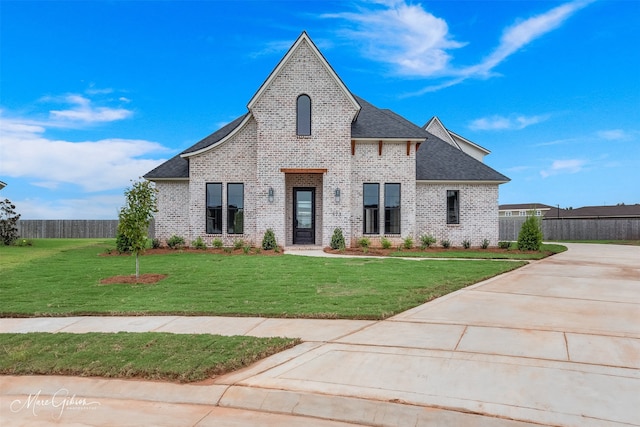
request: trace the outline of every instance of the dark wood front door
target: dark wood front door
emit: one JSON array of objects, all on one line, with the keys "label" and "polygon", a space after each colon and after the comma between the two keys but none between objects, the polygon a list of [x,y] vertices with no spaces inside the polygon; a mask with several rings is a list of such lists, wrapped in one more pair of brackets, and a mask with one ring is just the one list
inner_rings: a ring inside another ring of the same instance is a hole
[{"label": "dark wood front door", "polygon": [[294,244],[315,244],[315,188],[303,188],[297,187],[293,189],[293,241]]}]

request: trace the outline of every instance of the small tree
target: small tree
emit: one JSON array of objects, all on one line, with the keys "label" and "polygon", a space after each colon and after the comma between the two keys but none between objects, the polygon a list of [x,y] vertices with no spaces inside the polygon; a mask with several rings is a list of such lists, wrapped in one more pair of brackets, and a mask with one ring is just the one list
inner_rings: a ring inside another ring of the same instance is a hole
[{"label": "small tree", "polygon": [[346,245],[345,246],[345,241],[341,228],[335,228],[330,242],[330,246],[333,250],[334,249],[344,250]]},{"label": "small tree", "polygon": [[119,216],[118,233],[124,236],[129,246],[129,251],[134,253],[136,258],[136,281],[139,277],[139,259],[138,255],[146,249],[149,224],[154,214],[157,210],[156,190],[151,182],[147,181],[138,181],[133,183],[132,187],[127,189],[125,193],[126,205],[120,209]]},{"label": "small tree", "polygon": [[540,249],[543,237],[540,221],[536,216],[528,215],[519,232],[517,243],[517,248],[520,250],[538,251]]},{"label": "small tree", "polygon": [[262,249],[267,250],[273,250],[277,247],[277,243],[275,235],[273,229],[269,228],[270,229],[267,229],[264,235],[262,242]]},{"label": "small tree", "polygon": [[9,199],[5,199],[4,201],[0,201],[0,239],[3,245],[11,245],[17,240],[19,236],[18,234],[17,223],[21,215],[16,213],[15,209],[16,207],[11,203]]}]

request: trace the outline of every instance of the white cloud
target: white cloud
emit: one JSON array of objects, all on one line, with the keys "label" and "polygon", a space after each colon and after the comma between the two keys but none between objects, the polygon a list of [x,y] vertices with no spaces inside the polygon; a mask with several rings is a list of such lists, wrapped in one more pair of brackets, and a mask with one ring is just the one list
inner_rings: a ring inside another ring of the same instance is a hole
[{"label": "white cloud", "polygon": [[0,144],[2,151],[2,171],[4,176],[30,179],[34,185],[51,189],[62,183],[76,184],[86,192],[101,191],[125,187],[129,182],[152,169],[162,161],[144,158],[155,153],[168,151],[158,143],[148,141],[112,138],[94,141],[74,142],[48,139],[44,135],[46,128],[17,120],[0,117]]},{"label": "white cloud", "polygon": [[469,78],[485,78],[491,76],[492,70],[509,57],[533,41],[561,26],[568,18],[594,0],[576,0],[555,7],[546,12],[516,23],[505,29],[497,47],[477,64],[461,68],[453,66],[452,50],[464,47],[467,43],[456,41],[450,32],[446,21],[428,12],[419,4],[408,4],[404,1],[379,1],[373,3],[384,7],[362,8],[357,12],[321,15],[325,18],[341,18],[353,24],[355,29],[344,30],[343,33],[364,47],[364,54],[374,60],[393,64],[396,73],[427,78],[440,77],[450,77],[448,81],[427,87],[411,95],[419,95],[459,84]]},{"label": "white cloud", "polygon": [[18,208],[22,219],[118,219],[118,209],[124,204],[124,194],[117,195],[103,195],[89,196],[85,198],[79,198],[46,200],[38,198],[29,198],[12,200]]},{"label": "white cloud", "polygon": [[323,18],[339,18],[347,20],[355,24],[356,30],[345,30],[345,34],[359,42],[364,44],[367,56],[373,59],[392,63],[400,74],[420,76],[429,76],[441,73],[448,68],[451,57],[447,50],[463,47],[464,43],[457,42],[450,36],[447,23],[443,19],[436,17],[423,9],[421,5],[409,5],[402,1],[385,3],[386,9],[367,10],[363,9],[356,13],[324,14]]},{"label": "white cloud", "polygon": [[611,130],[605,130],[597,132],[598,137],[607,140],[611,141],[616,140],[626,140],[631,137],[623,130],[619,129],[613,129]]},{"label": "white cloud", "polygon": [[109,122],[124,119],[130,117],[134,112],[121,108],[97,107],[92,106],[91,100],[80,95],[74,94],[69,94],[64,99],[67,103],[72,104],[72,108],[64,110],[50,110],[50,117],[55,120],[67,120],[84,122],[88,124],[92,123]]},{"label": "white cloud", "polygon": [[543,122],[550,117],[547,115],[528,116],[520,115],[514,115],[507,117],[497,115],[489,117],[481,118],[472,121],[469,125],[469,129],[476,131],[481,130],[520,130],[532,125]]},{"label": "white cloud", "polygon": [[563,174],[573,174],[582,171],[587,162],[581,159],[570,159],[568,160],[557,160],[553,161],[551,167],[540,172],[540,175],[544,178],[554,175]]}]

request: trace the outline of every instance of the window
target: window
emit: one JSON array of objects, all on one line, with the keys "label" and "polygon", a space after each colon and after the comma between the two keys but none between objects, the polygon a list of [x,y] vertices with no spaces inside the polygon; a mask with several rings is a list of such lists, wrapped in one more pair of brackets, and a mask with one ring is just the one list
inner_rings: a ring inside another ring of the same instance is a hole
[{"label": "window", "polygon": [[506,211],[505,214],[505,216],[510,217],[512,216],[512,211]]},{"label": "window", "polygon": [[385,234],[400,234],[401,215],[400,200],[400,184],[385,184],[384,190],[385,192],[384,199],[385,197]]},{"label": "window", "polygon": [[447,190],[447,224],[459,224],[459,190]]},{"label": "window", "polygon": [[297,105],[296,109],[297,117],[297,135],[303,136],[307,136],[311,135],[311,101],[308,95],[302,94],[297,99]]},{"label": "window", "polygon": [[519,211],[519,216],[527,216],[527,212],[525,211]]},{"label": "window", "polygon": [[222,183],[206,183],[206,234],[222,234]]},{"label": "window", "polygon": [[536,210],[535,215],[537,216],[541,216],[541,210]]},{"label": "window", "polygon": [[243,232],[244,215],[243,202],[244,184],[239,183],[229,183],[227,186],[227,203],[228,207],[227,218],[227,232],[230,234],[242,234]]},{"label": "window", "polygon": [[364,234],[379,234],[379,184],[375,183],[376,184],[365,183],[363,186],[364,228]]}]

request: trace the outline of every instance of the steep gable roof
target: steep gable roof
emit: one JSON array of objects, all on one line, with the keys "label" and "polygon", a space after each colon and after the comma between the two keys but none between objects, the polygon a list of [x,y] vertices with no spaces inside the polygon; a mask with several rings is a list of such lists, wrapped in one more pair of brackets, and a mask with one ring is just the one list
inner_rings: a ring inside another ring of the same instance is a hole
[{"label": "steep gable roof", "polygon": [[248,103],[248,109],[251,110],[254,105],[271,83],[278,75],[282,69],[301,44],[306,43],[329,74],[351,102],[356,111],[356,116],[352,118],[354,121],[357,116],[360,109],[360,106],[351,93],[312,41],[305,30],[301,34],[288,51]]},{"label": "steep gable roof", "polygon": [[510,179],[443,140],[434,135],[430,135],[427,140],[421,144],[416,154],[416,179],[419,181],[472,181],[504,183],[510,181]]},{"label": "steep gable roof", "polygon": [[490,153],[490,151],[483,147],[447,129],[438,117],[434,115],[423,127],[423,129],[439,137],[454,146],[462,150],[460,143],[468,145],[485,154],[485,155]]}]

